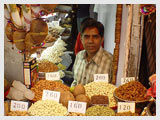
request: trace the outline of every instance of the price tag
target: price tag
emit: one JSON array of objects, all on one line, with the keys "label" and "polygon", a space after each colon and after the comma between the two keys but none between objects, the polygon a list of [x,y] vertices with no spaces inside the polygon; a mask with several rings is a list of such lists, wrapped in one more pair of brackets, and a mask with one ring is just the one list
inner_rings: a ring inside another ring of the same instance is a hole
[{"label": "price tag", "polygon": [[133,102],[128,103],[130,102],[118,102],[118,113],[121,112],[127,112],[132,111],[130,112],[135,113],[135,103]]},{"label": "price tag", "polygon": [[121,85],[122,85],[131,81],[135,81],[135,77],[123,77],[125,78],[121,78]]},{"label": "price tag", "polygon": [[108,74],[94,74],[94,81],[97,82],[107,82],[108,84]]},{"label": "price tag", "polygon": [[27,111],[28,109],[28,102],[17,101],[11,100],[11,105],[10,110],[13,111]]},{"label": "price tag", "polygon": [[86,107],[87,103],[85,102],[71,101],[69,101],[68,104],[68,112],[72,112],[81,113],[85,114],[86,110]]},{"label": "price tag", "polygon": [[43,90],[42,100],[53,100],[59,102],[60,96],[60,92],[47,90]]},{"label": "price tag", "polygon": [[46,73],[45,77],[46,75],[46,80],[50,80],[55,81],[56,80],[60,80],[60,76],[59,72],[49,72],[51,73]]}]

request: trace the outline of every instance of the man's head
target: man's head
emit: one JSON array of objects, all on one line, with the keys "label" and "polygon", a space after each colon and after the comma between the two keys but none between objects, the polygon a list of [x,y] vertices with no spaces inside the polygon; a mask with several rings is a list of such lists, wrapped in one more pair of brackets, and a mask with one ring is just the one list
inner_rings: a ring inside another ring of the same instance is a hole
[{"label": "man's head", "polygon": [[90,54],[95,55],[96,53],[99,49],[104,39],[104,27],[102,23],[95,21],[97,20],[91,19],[89,20],[87,20],[82,24],[81,29],[81,38],[83,46],[89,55]]}]

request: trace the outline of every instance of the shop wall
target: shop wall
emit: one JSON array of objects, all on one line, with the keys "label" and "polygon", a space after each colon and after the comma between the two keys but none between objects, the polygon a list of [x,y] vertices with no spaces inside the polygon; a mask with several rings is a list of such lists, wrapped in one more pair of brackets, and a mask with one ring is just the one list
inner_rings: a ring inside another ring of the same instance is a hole
[{"label": "shop wall", "polygon": [[123,77],[123,74],[125,63],[126,44],[127,38],[126,40],[127,26],[128,16],[129,12],[128,14],[128,9],[126,5],[123,5],[122,17],[122,21],[121,34],[120,44],[119,49],[120,49],[119,52],[119,59],[118,68],[117,75],[116,86],[119,86],[121,83],[121,77]]},{"label": "shop wall", "polygon": [[[18,51],[14,45],[14,49],[12,49],[12,44],[7,41],[9,41],[4,32],[4,76],[10,83],[14,80],[18,80],[19,81],[24,82],[23,79],[23,59],[24,59],[23,55],[18,53]],[[7,21],[5,19],[4,23],[6,26]]]},{"label": "shop wall", "polygon": [[116,15],[116,11],[117,5],[115,4],[96,4],[95,6],[95,10],[94,8],[95,12],[99,13],[98,14],[98,21],[102,22],[105,28],[104,33],[104,49],[113,54],[114,49],[115,45],[114,41],[115,39],[115,31]]}]

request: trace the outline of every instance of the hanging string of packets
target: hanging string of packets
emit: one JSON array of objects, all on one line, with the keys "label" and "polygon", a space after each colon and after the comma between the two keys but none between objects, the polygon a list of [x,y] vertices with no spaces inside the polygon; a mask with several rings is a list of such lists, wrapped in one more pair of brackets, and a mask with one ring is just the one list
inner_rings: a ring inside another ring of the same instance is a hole
[{"label": "hanging string of packets", "polygon": [[148,15],[148,22],[152,22],[152,19],[151,21],[150,16],[153,12],[154,14],[156,10],[156,6],[154,5],[142,5],[140,9],[140,11],[142,14],[143,15]]}]

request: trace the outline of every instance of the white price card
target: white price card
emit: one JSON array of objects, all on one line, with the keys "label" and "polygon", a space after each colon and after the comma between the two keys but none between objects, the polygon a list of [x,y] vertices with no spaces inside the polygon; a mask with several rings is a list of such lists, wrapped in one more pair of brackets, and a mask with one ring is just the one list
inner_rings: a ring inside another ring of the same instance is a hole
[{"label": "white price card", "polygon": [[42,100],[53,100],[59,102],[60,96],[60,92],[47,90],[43,90]]},{"label": "white price card", "polygon": [[118,102],[118,113],[123,112],[129,112],[129,111],[133,113],[135,113],[135,103],[133,102]]},{"label": "white price card", "polygon": [[45,76],[46,76],[46,80],[52,80],[52,81],[56,80],[60,80],[60,76],[59,72],[49,72],[51,73],[46,73]]},{"label": "white price card", "polygon": [[108,84],[108,74],[94,74],[94,81],[97,82],[107,82]]},{"label": "white price card", "polygon": [[121,78],[121,85],[122,85],[131,81],[135,81],[135,77],[123,77],[125,78]]},{"label": "white price card", "polygon": [[68,112],[72,112],[81,113],[85,114],[86,110],[86,107],[87,103],[85,102],[73,101],[69,101],[68,104]]},{"label": "white price card", "polygon": [[12,111],[27,111],[28,109],[28,102],[17,101],[11,100],[11,104],[10,109]]}]

